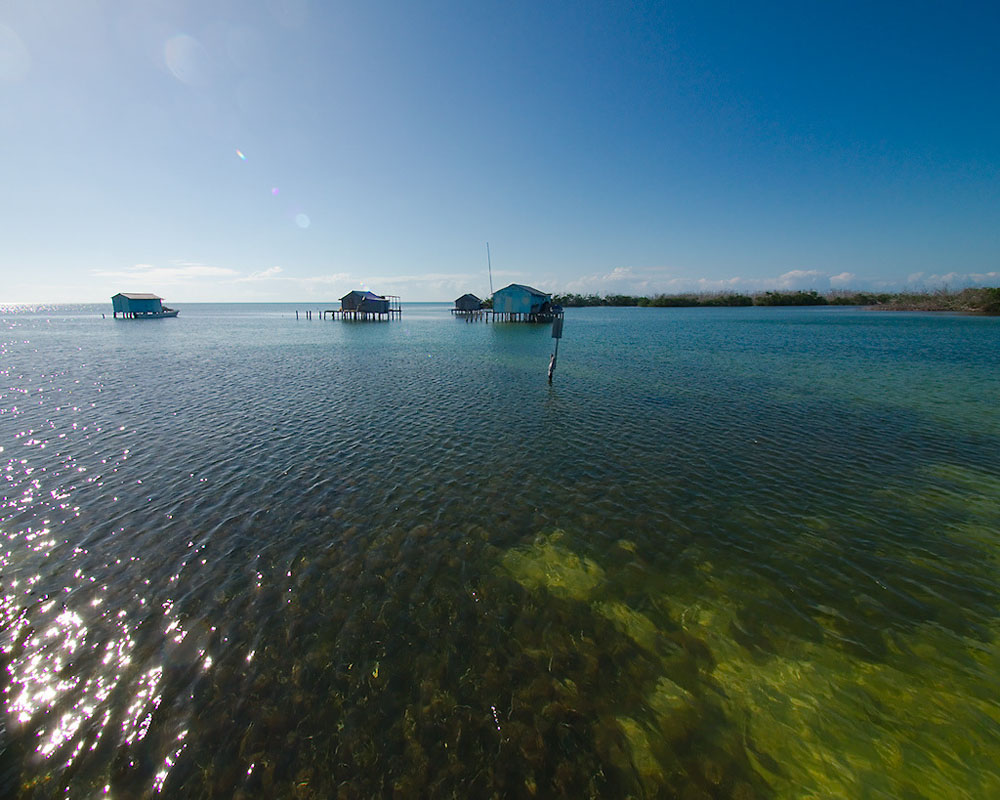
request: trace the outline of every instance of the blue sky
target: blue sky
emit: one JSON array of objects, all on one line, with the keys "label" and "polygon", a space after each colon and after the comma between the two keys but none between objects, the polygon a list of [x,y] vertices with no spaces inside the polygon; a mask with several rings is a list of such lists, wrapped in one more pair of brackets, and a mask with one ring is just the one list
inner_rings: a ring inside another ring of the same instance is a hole
[{"label": "blue sky", "polygon": [[411,300],[450,300],[467,291],[488,295],[486,241],[490,244],[495,289],[514,281],[557,292],[637,293],[786,288],[917,288],[1000,283],[1000,7],[993,3],[862,3],[390,2],[111,0],[6,0],[0,14],[0,302],[104,302],[116,291],[154,291],[171,302],[331,300],[359,286]]}]

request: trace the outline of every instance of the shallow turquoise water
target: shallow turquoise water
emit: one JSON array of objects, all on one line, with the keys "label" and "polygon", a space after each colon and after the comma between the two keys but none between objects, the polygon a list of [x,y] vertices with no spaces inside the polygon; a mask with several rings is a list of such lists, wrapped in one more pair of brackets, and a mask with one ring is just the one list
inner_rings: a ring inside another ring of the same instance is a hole
[{"label": "shallow turquoise water", "polygon": [[0,327],[0,428],[4,705],[2,792],[23,797],[111,796],[435,796],[982,797],[1000,794],[998,535],[1000,531],[999,319],[950,315],[874,313],[856,309],[568,309],[554,385],[548,386],[549,327],[461,322],[440,305],[409,305],[393,323],[305,321],[303,305],[185,306],[177,320],[126,322],[100,318],[103,306],[4,313]]}]

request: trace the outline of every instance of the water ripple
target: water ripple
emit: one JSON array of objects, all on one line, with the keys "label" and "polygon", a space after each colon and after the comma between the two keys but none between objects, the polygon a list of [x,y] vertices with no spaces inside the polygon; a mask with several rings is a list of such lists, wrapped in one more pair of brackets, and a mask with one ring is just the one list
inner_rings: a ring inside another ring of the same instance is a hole
[{"label": "water ripple", "polygon": [[801,318],[768,312],[635,314],[600,308],[569,317],[554,386],[543,380],[551,341],[544,327],[463,324],[431,313],[389,325],[298,324],[291,318],[194,310],[180,326],[135,325],[41,312],[5,319],[0,336],[0,514],[5,733],[4,793],[37,798],[81,794],[220,796],[671,795],[756,796],[989,795],[999,788],[996,532],[1000,526],[997,415],[983,395],[999,387],[982,375],[956,386],[953,373],[988,369],[995,347],[954,348],[966,325],[995,342],[996,330],[962,318],[918,329],[866,317]]}]

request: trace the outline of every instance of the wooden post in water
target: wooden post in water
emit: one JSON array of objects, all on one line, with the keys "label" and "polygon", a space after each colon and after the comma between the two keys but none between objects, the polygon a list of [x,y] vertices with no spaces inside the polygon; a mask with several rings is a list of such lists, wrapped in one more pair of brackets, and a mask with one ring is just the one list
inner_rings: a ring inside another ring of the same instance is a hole
[{"label": "wooden post in water", "polygon": [[558,351],[559,340],[561,339],[563,326],[563,317],[557,317],[553,320],[551,336],[555,339],[555,349],[550,359],[548,370],[548,382],[552,384],[554,370],[556,366]]}]

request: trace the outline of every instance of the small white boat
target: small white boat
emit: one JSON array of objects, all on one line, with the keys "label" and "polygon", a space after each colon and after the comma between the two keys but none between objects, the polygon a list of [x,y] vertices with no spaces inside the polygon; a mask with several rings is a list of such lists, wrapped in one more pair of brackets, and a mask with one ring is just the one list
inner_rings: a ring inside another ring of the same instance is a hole
[{"label": "small white boat", "polygon": [[161,311],[143,312],[135,313],[131,318],[138,320],[143,320],[169,318],[177,317],[180,311],[166,307],[162,307]]}]

